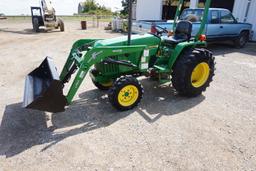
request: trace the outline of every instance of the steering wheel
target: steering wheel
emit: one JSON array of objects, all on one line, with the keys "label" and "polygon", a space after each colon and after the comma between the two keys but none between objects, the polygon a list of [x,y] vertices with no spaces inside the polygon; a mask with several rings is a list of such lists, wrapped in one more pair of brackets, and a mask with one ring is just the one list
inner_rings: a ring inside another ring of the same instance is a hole
[{"label": "steering wheel", "polygon": [[165,28],[155,25],[154,25],[156,30],[156,34],[153,34],[160,38],[161,37],[163,33],[167,33],[168,35],[168,30]]}]

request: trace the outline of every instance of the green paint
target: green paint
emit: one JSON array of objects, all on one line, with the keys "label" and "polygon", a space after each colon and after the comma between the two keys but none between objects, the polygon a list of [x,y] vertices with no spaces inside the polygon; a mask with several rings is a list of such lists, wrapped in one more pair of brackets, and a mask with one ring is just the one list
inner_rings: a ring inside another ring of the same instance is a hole
[{"label": "green paint", "polygon": [[[71,103],[80,86],[88,72],[89,72],[90,76],[94,81],[104,84],[114,80],[123,75],[131,75],[135,74],[144,75],[148,75],[148,65],[152,58],[156,59],[155,65],[150,69],[154,69],[159,76],[159,82],[164,83],[171,80],[165,77],[161,78],[161,74],[170,75],[174,64],[181,54],[186,48],[194,48],[198,46],[205,46],[207,42],[202,42],[198,40],[199,36],[205,28],[208,12],[211,0],[206,0],[206,8],[199,32],[194,40],[183,42],[176,45],[169,45],[162,42],[160,38],[150,34],[138,35],[133,35],[131,39],[131,45],[127,46],[127,37],[125,36],[105,40],[95,39],[83,39],[79,40],[74,43],[60,76],[60,79],[63,80],[70,70],[71,67],[74,63],[78,68],[78,70],[72,84],[66,97],[69,104]],[[109,58],[116,61],[127,62],[131,66],[109,63],[107,64],[103,61]],[[182,10],[180,10],[184,0],[179,0],[179,7],[176,13],[174,26],[174,30],[176,27],[176,23]],[[89,71],[93,66],[97,70],[96,74]],[[125,97],[129,96],[129,92],[125,92]]]}]

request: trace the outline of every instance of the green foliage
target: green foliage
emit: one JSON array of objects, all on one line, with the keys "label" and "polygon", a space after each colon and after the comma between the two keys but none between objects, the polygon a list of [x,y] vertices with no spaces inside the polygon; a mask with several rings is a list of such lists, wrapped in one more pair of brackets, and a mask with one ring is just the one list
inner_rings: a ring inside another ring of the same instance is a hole
[{"label": "green foliage", "polygon": [[164,3],[165,5],[170,6],[171,6],[174,0],[165,0]]},{"label": "green foliage", "polygon": [[[127,16],[129,11],[129,9],[128,4],[129,0],[123,0],[121,1],[123,9],[120,11],[121,15]],[[132,3],[136,2],[136,0],[132,0]]]},{"label": "green foliage", "polygon": [[83,4],[84,9],[83,13],[94,15],[111,15],[113,14],[111,10],[111,9],[106,8],[103,4],[102,6],[95,2],[97,1],[93,0],[86,0]]}]

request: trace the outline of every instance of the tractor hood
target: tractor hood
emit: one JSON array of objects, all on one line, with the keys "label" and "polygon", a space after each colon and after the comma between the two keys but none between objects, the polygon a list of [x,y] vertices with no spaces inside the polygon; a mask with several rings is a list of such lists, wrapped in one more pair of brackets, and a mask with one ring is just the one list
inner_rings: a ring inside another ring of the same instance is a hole
[{"label": "tractor hood", "polygon": [[[131,45],[143,45],[152,46],[159,45],[161,40],[161,39],[151,34],[146,34],[142,35],[132,35],[131,40]],[[102,40],[95,42],[94,47],[109,46],[123,46],[127,45],[127,36],[122,36],[120,37],[114,38]]]}]

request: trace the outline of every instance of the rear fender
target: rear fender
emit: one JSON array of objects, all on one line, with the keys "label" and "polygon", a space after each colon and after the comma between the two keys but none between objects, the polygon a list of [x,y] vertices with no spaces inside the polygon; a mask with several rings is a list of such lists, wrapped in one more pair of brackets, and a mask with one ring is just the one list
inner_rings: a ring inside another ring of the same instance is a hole
[{"label": "rear fender", "polygon": [[198,46],[206,46],[206,42],[196,41],[198,42],[190,41],[188,42],[184,42],[177,44],[172,54],[170,55],[168,64],[169,68],[172,68],[178,58],[183,51],[184,50],[191,47],[192,48],[194,48]]}]

